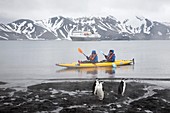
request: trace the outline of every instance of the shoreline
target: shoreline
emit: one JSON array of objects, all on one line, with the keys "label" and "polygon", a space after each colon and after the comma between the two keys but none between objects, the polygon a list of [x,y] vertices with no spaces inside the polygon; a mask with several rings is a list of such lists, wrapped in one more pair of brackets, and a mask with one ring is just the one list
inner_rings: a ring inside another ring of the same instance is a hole
[{"label": "shoreline", "polygon": [[[28,86],[26,90],[17,90],[14,88],[0,88],[0,112],[9,113],[18,113],[22,112],[35,113],[43,112],[62,113],[91,113],[110,112],[108,113],[117,112],[124,112],[128,113],[143,112],[161,112],[168,113],[170,109],[170,89],[168,89],[158,86],[152,84],[136,82],[131,81],[126,83],[127,86],[125,92],[124,96],[117,95],[117,89],[119,84],[118,80],[112,80],[108,81],[104,80],[104,85],[103,83],[105,97],[101,102],[96,96],[92,95],[92,87],[94,80],[89,81],[68,81],[58,82],[54,81]],[[4,82],[0,82],[1,87],[6,84]]]}]

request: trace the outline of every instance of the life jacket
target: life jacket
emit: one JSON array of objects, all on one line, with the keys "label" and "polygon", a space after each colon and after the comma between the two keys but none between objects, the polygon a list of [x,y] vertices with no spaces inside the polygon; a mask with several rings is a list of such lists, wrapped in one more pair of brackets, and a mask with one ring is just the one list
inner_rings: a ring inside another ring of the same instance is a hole
[{"label": "life jacket", "polygon": [[94,62],[98,62],[98,58],[97,54],[93,54],[95,55],[90,55],[89,58],[90,61]]},{"label": "life jacket", "polygon": [[107,59],[107,61],[114,62],[115,60],[115,54],[114,53],[110,54],[112,55],[108,54]]}]

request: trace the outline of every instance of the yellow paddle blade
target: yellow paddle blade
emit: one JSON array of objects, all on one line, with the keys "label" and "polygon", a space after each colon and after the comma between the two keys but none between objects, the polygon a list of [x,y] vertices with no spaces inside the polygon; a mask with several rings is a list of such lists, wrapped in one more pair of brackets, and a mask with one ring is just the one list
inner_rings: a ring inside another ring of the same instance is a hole
[{"label": "yellow paddle blade", "polygon": [[84,53],[83,52],[79,47],[78,50],[80,53]]}]

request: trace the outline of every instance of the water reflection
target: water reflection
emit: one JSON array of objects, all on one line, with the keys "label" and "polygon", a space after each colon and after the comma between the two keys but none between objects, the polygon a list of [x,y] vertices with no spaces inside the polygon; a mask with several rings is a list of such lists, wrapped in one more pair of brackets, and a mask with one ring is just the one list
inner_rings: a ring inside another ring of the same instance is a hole
[{"label": "water reflection", "polygon": [[107,73],[114,74],[112,72],[116,73],[114,72],[116,71],[112,71],[116,69],[109,67],[100,67],[98,68],[65,68],[57,71],[57,73],[65,73],[74,72],[83,73],[95,75],[101,72],[101,71],[104,72],[104,70],[106,74]]},{"label": "water reflection", "polygon": [[101,74],[105,73],[104,74],[112,75],[113,76],[116,72],[117,68],[119,70],[125,70],[123,71],[129,70],[133,70],[134,66],[133,68],[133,65],[128,65],[130,66],[124,66],[115,68],[111,67],[105,67],[91,68],[66,68],[56,71],[58,73],[75,73],[76,72],[80,74],[89,74],[94,75]]}]

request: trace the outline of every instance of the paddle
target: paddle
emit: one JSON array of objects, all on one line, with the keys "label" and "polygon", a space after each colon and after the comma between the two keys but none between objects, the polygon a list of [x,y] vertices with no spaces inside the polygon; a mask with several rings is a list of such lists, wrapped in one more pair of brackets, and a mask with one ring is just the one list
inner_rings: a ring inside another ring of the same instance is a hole
[{"label": "paddle", "polygon": [[78,48],[78,52],[82,54],[88,59],[89,59],[87,55],[86,56],[80,48]]},{"label": "paddle", "polygon": [[99,52],[105,56],[104,52],[102,51]]},{"label": "paddle", "polygon": [[103,51],[100,51],[100,53],[104,55],[105,58],[107,58],[107,54],[106,56]]}]

